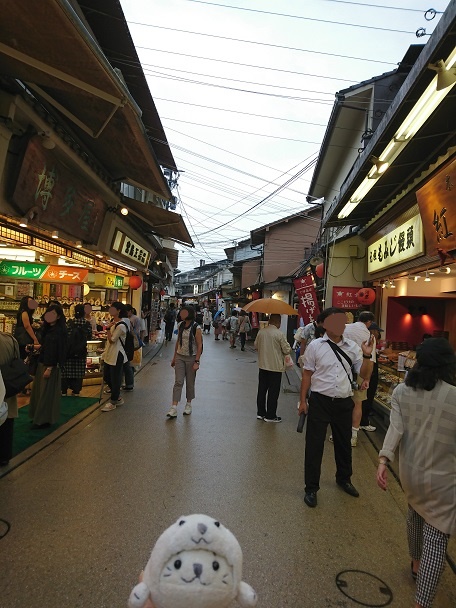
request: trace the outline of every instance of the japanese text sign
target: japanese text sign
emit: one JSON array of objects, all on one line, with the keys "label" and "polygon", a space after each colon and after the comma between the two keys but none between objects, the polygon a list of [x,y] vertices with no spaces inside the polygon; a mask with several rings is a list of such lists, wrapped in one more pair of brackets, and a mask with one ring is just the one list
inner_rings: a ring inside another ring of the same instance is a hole
[{"label": "japanese text sign", "polygon": [[104,286],[113,289],[119,289],[123,288],[124,284],[124,278],[125,277],[112,274],[105,274],[105,279]]},{"label": "japanese text sign", "polygon": [[47,264],[43,264],[32,262],[23,262],[4,260],[0,262],[0,275],[15,278],[38,280],[42,278],[48,266]]},{"label": "japanese text sign", "polygon": [[412,258],[416,257],[424,252],[423,228],[420,216],[416,215],[409,220],[368,246],[367,257],[368,273],[374,273]]},{"label": "japanese text sign", "polygon": [[116,230],[115,236],[113,241],[112,250],[119,253],[128,258],[134,261],[139,265],[147,267],[150,259],[150,252],[119,230]]},{"label": "japanese text sign", "polygon": [[297,279],[294,279],[294,287],[299,299],[299,304],[298,311],[299,315],[303,320],[305,324],[313,322],[319,314],[320,310],[318,304],[312,276],[308,275],[305,275]]},{"label": "japanese text sign", "polygon": [[440,171],[424,186],[416,193],[426,241],[427,255],[435,256],[440,248],[446,251],[456,250],[456,159],[451,164]]},{"label": "japanese text sign", "polygon": [[358,287],[333,287],[332,296],[332,306],[346,310],[353,310],[358,309],[360,305],[356,297],[356,295],[360,288]]},{"label": "japanese text sign", "polygon": [[29,141],[13,194],[13,202],[24,216],[33,208],[36,224],[49,226],[63,231],[88,243],[96,244],[101,231],[103,221],[107,210],[107,206],[87,179],[77,170],[76,166],[72,167],[63,162],[55,151],[44,149],[37,138],[33,138]]},{"label": "japanese text sign", "polygon": [[48,281],[52,283],[56,282],[73,283],[83,283],[88,278],[88,269],[82,268],[59,266],[49,266],[42,278],[44,281]]}]

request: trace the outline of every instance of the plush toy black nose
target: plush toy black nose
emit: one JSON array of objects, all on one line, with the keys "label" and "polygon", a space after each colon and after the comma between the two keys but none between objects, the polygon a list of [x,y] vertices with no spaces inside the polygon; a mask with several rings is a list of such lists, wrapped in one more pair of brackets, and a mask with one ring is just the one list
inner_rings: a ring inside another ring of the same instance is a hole
[{"label": "plush toy black nose", "polygon": [[193,565],[193,569],[195,576],[199,578],[201,576],[203,569],[202,565],[197,563],[196,563],[194,564]]},{"label": "plush toy black nose", "polygon": [[199,533],[203,535],[207,530],[207,526],[205,524],[199,523],[197,526]]}]

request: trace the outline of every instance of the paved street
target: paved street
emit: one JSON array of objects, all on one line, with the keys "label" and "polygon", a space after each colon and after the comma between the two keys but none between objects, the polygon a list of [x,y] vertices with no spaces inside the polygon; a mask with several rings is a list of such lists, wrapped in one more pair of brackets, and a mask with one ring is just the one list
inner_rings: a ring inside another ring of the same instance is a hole
[{"label": "paved street", "polygon": [[[413,607],[414,585],[409,572],[404,516],[406,507],[400,485],[392,478],[389,492],[383,494],[375,485],[376,452],[364,433],[354,453],[354,483],[361,495],[358,500],[346,495],[335,484],[332,445],[327,442],[318,507],[312,510],[303,504],[303,458],[304,436],[296,433],[296,393],[281,393],[278,413],[284,418],[283,424],[269,424],[256,420],[257,359],[250,342],[245,352],[228,349],[228,342],[216,341],[206,335],[192,416],[183,417],[181,404],[178,420],[166,420],[174,373],[169,364],[175,344],[167,345],[137,374],[135,392],[123,395],[127,404],[105,415],[98,409],[77,426],[0,480],[0,517],[12,524],[9,532],[0,542],[2,561],[0,592],[2,608],[123,607],[158,535],[180,515],[199,511],[216,517],[235,533],[244,551],[244,579],[258,591],[260,608],[378,606]],[[434,608],[456,606],[455,576],[447,565]],[[335,584],[339,574],[342,585]]]}]

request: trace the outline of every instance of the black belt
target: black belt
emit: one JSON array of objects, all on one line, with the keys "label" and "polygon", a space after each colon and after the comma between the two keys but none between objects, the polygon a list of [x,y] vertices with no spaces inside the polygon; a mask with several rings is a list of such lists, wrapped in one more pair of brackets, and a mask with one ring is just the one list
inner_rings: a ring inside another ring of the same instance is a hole
[{"label": "black belt", "polygon": [[344,401],[351,398],[351,396],[343,397],[345,398],[335,397],[331,397],[327,395],[313,391],[314,393],[332,401]]}]

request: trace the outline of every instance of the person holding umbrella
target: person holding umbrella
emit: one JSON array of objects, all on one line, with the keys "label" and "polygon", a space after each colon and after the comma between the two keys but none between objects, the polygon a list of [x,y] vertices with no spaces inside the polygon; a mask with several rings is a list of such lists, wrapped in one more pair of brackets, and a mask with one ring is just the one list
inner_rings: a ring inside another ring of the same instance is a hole
[{"label": "person holding umbrella", "polygon": [[291,346],[287,341],[285,335],[280,331],[281,319],[281,314],[271,314],[269,320],[269,324],[258,332],[254,345],[258,353],[258,360],[259,370],[257,400],[257,419],[267,422],[279,423],[283,420],[277,415],[277,407],[281,384],[282,374],[285,369],[284,357],[291,352]]}]

